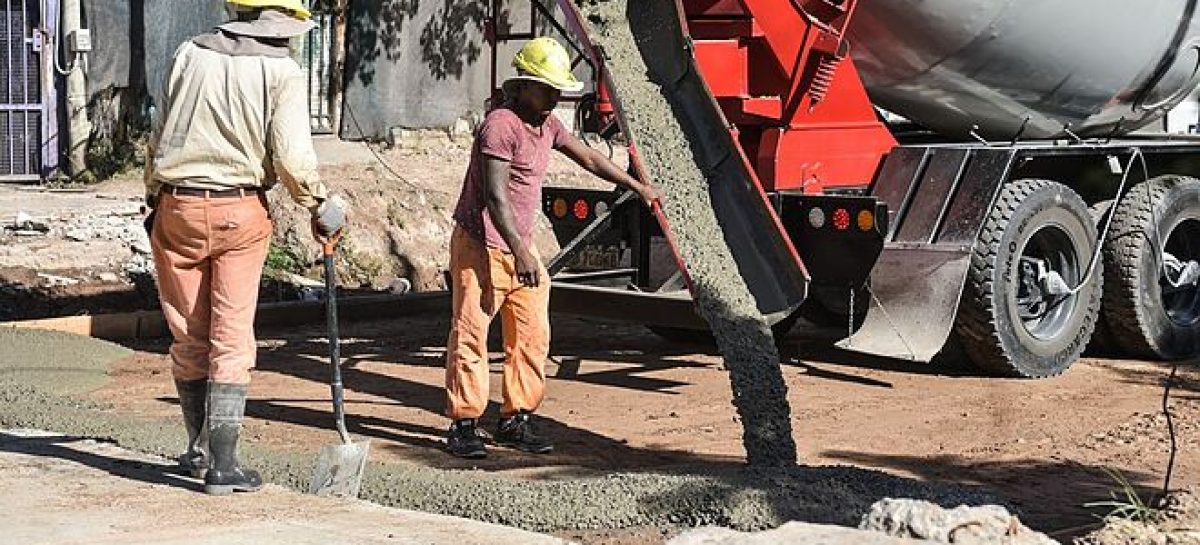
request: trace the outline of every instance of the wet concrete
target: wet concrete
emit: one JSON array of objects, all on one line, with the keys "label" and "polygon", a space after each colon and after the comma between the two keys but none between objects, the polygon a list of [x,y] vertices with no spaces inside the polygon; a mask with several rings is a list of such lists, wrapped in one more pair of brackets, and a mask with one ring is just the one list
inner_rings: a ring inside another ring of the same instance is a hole
[{"label": "wet concrete", "polygon": [[[677,472],[619,473],[599,477],[522,480],[501,477],[481,471],[441,470],[408,463],[371,463],[368,467],[361,497],[385,506],[462,517],[535,531],[717,525],[746,530],[771,528],[790,520],[854,526],[874,501],[886,497],[924,498],[943,505],[994,503],[997,499],[979,491],[923,483],[850,467],[791,467],[754,470],[683,468]],[[51,430],[76,436],[107,439],[140,452],[171,458],[181,451],[186,439],[179,419],[145,419],[119,414],[73,396],[59,386],[46,379],[60,375],[72,365],[52,366],[34,354],[20,360],[29,371],[17,376],[0,367],[0,428],[27,428]],[[283,452],[264,448],[247,439],[239,452],[244,463],[261,471],[268,482],[306,491],[315,465],[316,453]],[[48,333],[46,343],[75,343],[78,358],[91,362],[73,368],[78,371],[102,369],[88,355],[112,349],[110,344]]]},{"label": "wet concrete", "polygon": [[710,137],[684,113],[689,110],[669,89],[680,80],[682,63],[663,60],[673,55],[685,55],[673,0],[578,0],[578,4],[594,31],[592,38],[603,49],[618,99],[648,177],[666,194],[663,208],[677,247],[693,282],[692,293],[716,338],[730,376],[734,404],[743,425],[743,442],[750,465],[785,466],[796,463],[796,447],[792,435],[787,392],[770,326],[759,310],[728,244],[725,229],[714,210],[713,187],[717,184],[742,183],[713,167],[726,158],[717,156],[723,149],[710,143]]},{"label": "wet concrete", "polygon": [[27,330],[0,327],[0,381],[6,380],[39,384],[46,391],[59,394],[67,394],[85,392],[99,387],[107,381],[107,370],[109,365],[116,360],[133,355],[132,351],[118,345],[81,336],[58,332]]}]

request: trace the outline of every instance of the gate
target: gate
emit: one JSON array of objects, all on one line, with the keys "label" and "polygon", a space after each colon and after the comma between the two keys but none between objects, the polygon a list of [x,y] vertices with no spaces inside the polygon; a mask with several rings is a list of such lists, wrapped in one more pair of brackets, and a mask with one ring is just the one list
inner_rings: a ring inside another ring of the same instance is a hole
[{"label": "gate", "polygon": [[43,109],[40,53],[43,48],[42,35],[35,29],[40,17],[39,0],[0,0],[0,70],[4,71],[0,83],[0,181],[35,181],[41,179],[42,167]]},{"label": "gate", "polygon": [[333,19],[331,15],[314,11],[312,18],[318,26],[305,36],[304,47],[300,63],[307,73],[311,132],[318,134],[327,134],[333,131],[330,110],[330,43],[333,31],[332,27]]}]

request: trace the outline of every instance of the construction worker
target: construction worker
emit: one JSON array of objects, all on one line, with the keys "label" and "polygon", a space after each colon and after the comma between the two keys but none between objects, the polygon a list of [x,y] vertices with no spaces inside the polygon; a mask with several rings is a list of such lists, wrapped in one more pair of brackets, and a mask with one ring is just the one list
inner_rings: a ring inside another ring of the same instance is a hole
[{"label": "construction worker", "polygon": [[446,443],[451,454],[466,458],[484,458],[487,452],[476,423],[489,402],[488,328],[497,311],[502,315],[505,358],[501,420],[494,436],[496,443],[531,453],[550,453],[553,444],[536,432],[529,416],[542,403],[545,381],[544,364],[549,352],[550,328],[548,313],[550,286],[548,275],[531,240],[541,204],[541,189],[552,149],[559,151],[590,172],[606,180],[634,191],[648,204],[658,197],[657,190],[636,180],[597,151],[582,143],[552,114],[563,91],[578,92],[584,86],[572,75],[569,55],[555,39],[543,37],[529,41],[512,60],[518,74],[504,82],[504,102],[489,112],[476,134],[471,159],[454,216],[457,225],[451,240],[452,320],[448,343],[446,385],[448,401],[447,414],[452,420]]},{"label": "construction worker", "polygon": [[258,490],[263,484],[258,472],[239,466],[236,451],[256,349],[253,325],[261,274],[273,229],[265,191],[281,180],[293,199],[312,213],[314,234],[320,239],[338,233],[345,221],[344,203],[330,198],[319,179],[311,135],[305,73],[290,56],[289,40],[315,27],[300,0],[229,0],[232,20],[181,45],[174,56],[157,112],[146,171],[147,204],[152,211],[148,220],[162,308],[174,340],[169,353],[188,438],[187,451],[179,460],[196,477],[203,475],[206,493],[217,494]]}]

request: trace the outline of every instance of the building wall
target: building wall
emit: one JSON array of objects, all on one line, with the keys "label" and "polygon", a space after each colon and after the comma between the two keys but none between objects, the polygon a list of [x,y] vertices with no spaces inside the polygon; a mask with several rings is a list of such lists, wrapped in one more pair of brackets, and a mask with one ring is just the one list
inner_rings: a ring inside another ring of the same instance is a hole
[{"label": "building wall", "polygon": [[[391,127],[420,128],[448,127],[458,119],[480,114],[490,91],[490,51],[483,35],[489,0],[378,0],[367,2],[354,2],[349,20],[345,101],[340,133],[343,138],[384,138]],[[527,0],[508,0],[500,21],[519,30],[528,30],[529,5]],[[502,75],[510,73],[507,62],[519,44],[513,44],[500,52]]]}]

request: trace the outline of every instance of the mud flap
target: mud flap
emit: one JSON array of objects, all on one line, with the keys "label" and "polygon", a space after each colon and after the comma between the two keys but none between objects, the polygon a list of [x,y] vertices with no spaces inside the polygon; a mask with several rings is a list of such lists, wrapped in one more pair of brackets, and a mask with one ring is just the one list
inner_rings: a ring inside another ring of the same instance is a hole
[{"label": "mud flap", "polygon": [[873,271],[869,288],[873,295],[864,324],[853,335],[836,343],[842,348],[868,354],[928,363],[942,349],[951,333],[970,262],[969,249],[959,246],[947,248],[934,245],[918,247],[885,247]]}]

